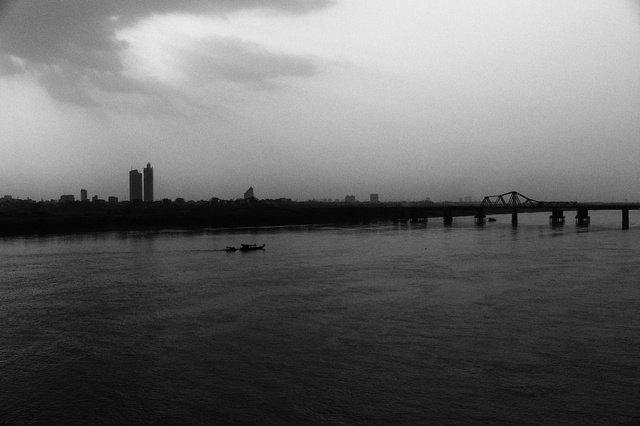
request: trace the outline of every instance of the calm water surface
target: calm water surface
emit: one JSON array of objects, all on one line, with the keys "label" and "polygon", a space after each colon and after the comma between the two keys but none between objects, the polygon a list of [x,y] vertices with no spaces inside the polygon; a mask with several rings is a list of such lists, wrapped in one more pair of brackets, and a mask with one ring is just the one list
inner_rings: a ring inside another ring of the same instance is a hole
[{"label": "calm water surface", "polygon": [[[640,420],[640,220],[632,211],[630,230],[621,230],[621,214],[591,212],[592,225],[577,229],[570,219],[564,227],[551,227],[544,214],[520,215],[519,227],[512,229],[507,216],[497,216],[498,222],[476,227],[470,219],[458,219],[448,228],[435,218],[427,224],[222,230],[107,233],[0,239],[0,424],[497,424],[638,424]],[[242,243],[266,243],[265,251],[227,253],[221,248]]]}]

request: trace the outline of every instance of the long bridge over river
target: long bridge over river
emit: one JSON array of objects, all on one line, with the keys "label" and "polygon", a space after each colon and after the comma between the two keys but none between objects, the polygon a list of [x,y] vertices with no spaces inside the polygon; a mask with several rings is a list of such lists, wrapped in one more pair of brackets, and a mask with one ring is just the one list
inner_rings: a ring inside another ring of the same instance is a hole
[{"label": "long bridge over river", "polygon": [[616,210],[621,212],[622,229],[629,228],[629,210],[640,210],[640,203],[588,203],[557,201],[537,201],[516,192],[509,192],[504,194],[485,197],[481,203],[441,203],[421,202],[349,203],[283,202],[276,200],[262,200],[222,202],[216,199],[194,203],[164,201],[152,203],[134,203],[66,202],[53,204],[29,201],[14,201],[0,204],[0,236],[17,234],[109,230],[179,228],[217,228],[322,224],[358,224],[376,221],[425,221],[429,218],[443,218],[444,224],[452,224],[455,217],[473,216],[478,225],[483,225],[490,215],[510,214],[512,224],[517,227],[519,214],[529,212],[550,212],[549,221],[553,224],[564,224],[566,212],[575,212],[576,226],[587,226],[590,221],[589,212],[600,210]]},{"label": "long bridge over river", "polygon": [[407,207],[408,210],[404,212],[404,218],[418,220],[429,217],[442,217],[445,224],[452,224],[454,216],[469,216],[473,215],[477,224],[484,224],[489,214],[511,214],[512,225],[517,226],[518,222],[518,213],[531,212],[542,212],[547,211],[551,212],[549,219],[551,224],[561,224],[565,222],[565,211],[576,211],[575,217],[576,225],[585,226],[590,223],[589,211],[606,210],[620,210],[622,226],[625,229],[629,227],[629,210],[640,210],[640,203],[609,203],[593,202],[585,203],[562,201],[540,201],[529,198],[517,192],[513,191],[502,194],[484,197],[481,203],[462,204],[458,203],[442,204],[426,207]]}]

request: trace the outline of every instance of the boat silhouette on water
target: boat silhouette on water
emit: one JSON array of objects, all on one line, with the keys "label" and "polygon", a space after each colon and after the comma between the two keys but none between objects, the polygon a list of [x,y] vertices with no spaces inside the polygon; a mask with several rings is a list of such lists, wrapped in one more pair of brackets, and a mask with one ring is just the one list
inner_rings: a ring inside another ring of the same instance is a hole
[{"label": "boat silhouette on water", "polygon": [[241,244],[240,248],[237,248],[233,246],[227,246],[225,249],[226,252],[244,251],[248,251],[263,250],[266,244],[261,244],[263,245],[259,246],[256,244]]},{"label": "boat silhouette on water", "polygon": [[256,244],[241,244],[239,251],[246,251],[263,250],[265,246],[265,244],[263,244],[260,246],[259,246]]}]

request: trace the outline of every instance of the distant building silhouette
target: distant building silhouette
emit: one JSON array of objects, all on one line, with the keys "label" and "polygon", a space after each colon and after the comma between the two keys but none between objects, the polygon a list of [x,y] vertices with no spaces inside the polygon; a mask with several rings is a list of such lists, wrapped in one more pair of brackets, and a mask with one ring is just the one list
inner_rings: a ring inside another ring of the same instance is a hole
[{"label": "distant building silhouette", "polygon": [[370,202],[373,203],[378,203],[379,201],[379,195],[377,194],[370,194]]},{"label": "distant building silhouette", "polygon": [[81,196],[80,200],[83,201],[87,201],[88,197],[87,194],[87,190],[85,189],[81,189]]},{"label": "distant building silhouette", "polygon": [[254,191],[252,187],[250,187],[244,194],[244,198],[245,200],[250,198],[254,198]]},{"label": "distant building silhouette", "polygon": [[108,198],[108,202],[111,203],[118,203],[118,197],[113,196],[109,196]]},{"label": "distant building silhouette", "polygon": [[138,200],[142,201],[142,174],[137,171],[139,170],[131,170],[129,176],[130,201],[134,201]]},{"label": "distant building silhouette", "polygon": [[356,201],[356,197],[353,195],[348,195],[346,196],[344,201],[348,203],[355,203]]},{"label": "distant building silhouette", "polygon": [[99,200],[98,196],[96,195],[95,194],[92,198],[92,202],[98,202]]},{"label": "distant building silhouette", "polygon": [[75,199],[74,195],[63,195],[60,197],[60,201],[62,202],[67,201],[71,201],[71,202],[75,201]]},{"label": "distant building silhouette", "polygon": [[144,202],[154,202],[154,194],[153,173],[153,169],[150,165],[149,162],[144,170]]}]

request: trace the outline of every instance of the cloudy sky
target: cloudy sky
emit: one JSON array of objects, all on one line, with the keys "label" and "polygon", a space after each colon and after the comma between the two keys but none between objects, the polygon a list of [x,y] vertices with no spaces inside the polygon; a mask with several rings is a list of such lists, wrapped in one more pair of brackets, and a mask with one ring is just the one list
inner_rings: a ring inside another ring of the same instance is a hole
[{"label": "cloudy sky", "polygon": [[454,200],[469,195],[475,199],[514,190],[539,200],[640,200],[640,4],[633,0],[109,0],[0,0],[0,193],[22,198],[49,199],[87,189],[90,196],[128,198],[128,171],[151,162],[155,172],[155,198],[237,198],[252,185],[258,198],[342,198],[349,193],[364,201],[370,193],[380,193],[380,200]]}]

